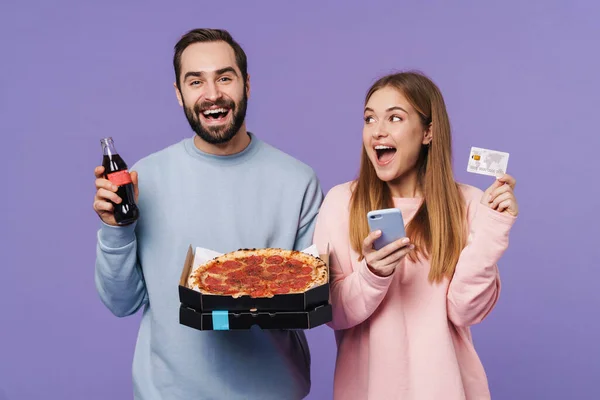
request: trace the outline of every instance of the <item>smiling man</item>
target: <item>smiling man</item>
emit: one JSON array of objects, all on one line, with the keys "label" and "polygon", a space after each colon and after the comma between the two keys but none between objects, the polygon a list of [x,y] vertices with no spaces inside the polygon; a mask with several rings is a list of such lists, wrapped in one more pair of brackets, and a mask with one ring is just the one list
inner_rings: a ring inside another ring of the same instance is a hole
[{"label": "smiling man", "polygon": [[95,168],[97,191],[93,206],[102,221],[97,237],[96,284],[101,300],[113,314],[124,318],[144,308],[133,361],[134,398],[139,399],[262,399],[301,399],[308,394],[310,387],[310,355],[304,333],[292,331],[196,331],[178,323],[179,300],[177,287],[188,244],[225,252],[246,248],[275,247],[302,250],[311,244],[316,216],[323,197],[318,180],[310,167],[262,141],[246,130],[245,119],[250,84],[245,53],[225,30],[200,29],[187,32],[175,46],[174,63],[176,96],[195,135],[140,160],[132,168],[132,179],[135,185],[140,216],[137,222],[127,226],[117,226],[110,201],[119,202],[115,187],[102,177],[102,167]]}]

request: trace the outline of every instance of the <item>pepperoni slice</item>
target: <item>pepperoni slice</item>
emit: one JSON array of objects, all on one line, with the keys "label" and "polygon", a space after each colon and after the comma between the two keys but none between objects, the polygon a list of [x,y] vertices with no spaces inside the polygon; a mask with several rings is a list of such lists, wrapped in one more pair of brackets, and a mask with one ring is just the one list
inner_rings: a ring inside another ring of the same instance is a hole
[{"label": "pepperoni slice", "polygon": [[208,289],[211,293],[219,294],[227,292],[229,289],[229,287],[225,285],[210,285],[209,284]]},{"label": "pepperoni slice", "polygon": [[237,271],[230,272],[225,275],[229,278],[236,279],[238,279],[238,280],[245,277],[247,275],[241,270],[235,270]]},{"label": "pepperoni slice", "polygon": [[275,282],[271,282],[269,286],[272,291],[277,294],[281,294],[289,292],[290,288],[290,286],[288,282],[274,281]]},{"label": "pepperoni slice", "polygon": [[227,260],[229,261],[226,261],[222,264],[224,269],[229,270],[240,268],[242,265],[240,262],[232,260]]},{"label": "pepperoni slice", "polygon": [[229,278],[224,282],[229,286],[238,288],[242,286],[242,282],[240,279],[234,278]]},{"label": "pepperoni slice", "polygon": [[273,280],[277,279],[277,275],[275,274],[262,274],[261,277],[263,280],[268,281],[275,281]]},{"label": "pepperoni slice", "polygon": [[290,283],[290,287],[294,289],[301,289],[305,287],[310,281],[310,277],[306,277],[308,278],[306,279],[303,277],[295,279],[291,282]]},{"label": "pepperoni slice", "polygon": [[271,290],[273,294],[285,294],[290,292],[290,287],[288,286],[281,286],[283,287],[272,288],[272,290]]},{"label": "pepperoni slice", "polygon": [[266,263],[269,264],[280,264],[284,261],[283,257],[276,255],[272,255],[274,256],[270,256],[266,259]]},{"label": "pepperoni slice", "polygon": [[207,285],[221,285],[223,282],[219,279],[216,278],[212,276],[207,276],[204,281]]},{"label": "pepperoni slice", "polygon": [[303,266],[303,262],[294,259],[290,259],[286,264],[288,264],[292,266],[293,267],[297,268],[301,268]]},{"label": "pepperoni slice", "polygon": [[298,274],[301,275],[308,275],[312,274],[313,269],[311,267],[307,266],[303,266],[299,271]]},{"label": "pepperoni slice", "polygon": [[260,265],[252,265],[245,268],[244,271],[247,275],[254,275],[254,276],[262,274],[264,271],[263,267]]},{"label": "pepperoni slice", "polygon": [[278,281],[289,281],[293,279],[294,279],[294,275],[290,273],[282,273],[278,275],[277,278]]},{"label": "pepperoni slice", "polygon": [[295,277],[301,275],[301,269],[299,268],[294,268],[289,270],[288,269],[288,274],[289,273],[295,276]]},{"label": "pepperoni slice", "polygon": [[259,277],[255,276],[248,276],[246,277],[245,277],[240,280],[243,285],[245,286],[249,286],[258,285],[261,281],[261,279]]},{"label": "pepperoni slice", "polygon": [[263,257],[259,256],[250,256],[246,258],[245,261],[248,265],[257,265],[262,263],[264,259]]},{"label": "pepperoni slice", "polygon": [[267,267],[267,271],[274,274],[278,274],[284,271],[284,266],[278,265],[274,265]]},{"label": "pepperoni slice", "polygon": [[210,267],[206,270],[208,271],[215,274],[219,274],[219,275],[224,273],[227,271],[223,266],[219,264],[216,264],[211,267]]}]

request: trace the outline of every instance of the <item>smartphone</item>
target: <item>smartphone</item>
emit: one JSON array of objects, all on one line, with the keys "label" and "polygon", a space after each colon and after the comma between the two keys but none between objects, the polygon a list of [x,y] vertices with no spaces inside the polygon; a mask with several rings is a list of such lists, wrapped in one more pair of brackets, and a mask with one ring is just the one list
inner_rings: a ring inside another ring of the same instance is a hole
[{"label": "smartphone", "polygon": [[388,209],[375,210],[368,212],[367,217],[369,227],[371,232],[377,230],[381,230],[382,234],[373,244],[374,249],[378,250],[395,241],[406,236],[403,217],[400,210],[396,208],[390,208]]}]

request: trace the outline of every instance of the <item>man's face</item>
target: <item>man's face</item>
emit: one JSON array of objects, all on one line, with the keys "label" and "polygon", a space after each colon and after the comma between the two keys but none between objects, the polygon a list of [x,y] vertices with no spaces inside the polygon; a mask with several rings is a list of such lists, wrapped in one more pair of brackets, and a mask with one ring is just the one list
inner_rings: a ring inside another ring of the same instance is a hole
[{"label": "man's face", "polygon": [[248,88],[237,65],[233,49],[226,42],[195,43],[187,47],[181,55],[181,72],[179,78],[181,89],[177,91],[179,102],[183,106],[186,117],[191,127],[201,139],[212,144],[219,144],[229,142],[240,129],[244,122],[247,108]]}]

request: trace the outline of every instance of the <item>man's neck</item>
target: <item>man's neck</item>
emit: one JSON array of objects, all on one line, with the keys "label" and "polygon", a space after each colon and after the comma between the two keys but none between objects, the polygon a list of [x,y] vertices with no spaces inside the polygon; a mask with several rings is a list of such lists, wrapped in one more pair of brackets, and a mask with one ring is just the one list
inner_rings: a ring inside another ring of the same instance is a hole
[{"label": "man's neck", "polygon": [[201,151],[210,154],[221,156],[233,155],[242,152],[250,143],[251,139],[244,126],[242,126],[235,136],[229,142],[218,144],[213,144],[203,141],[197,134],[194,138],[194,145]]}]

